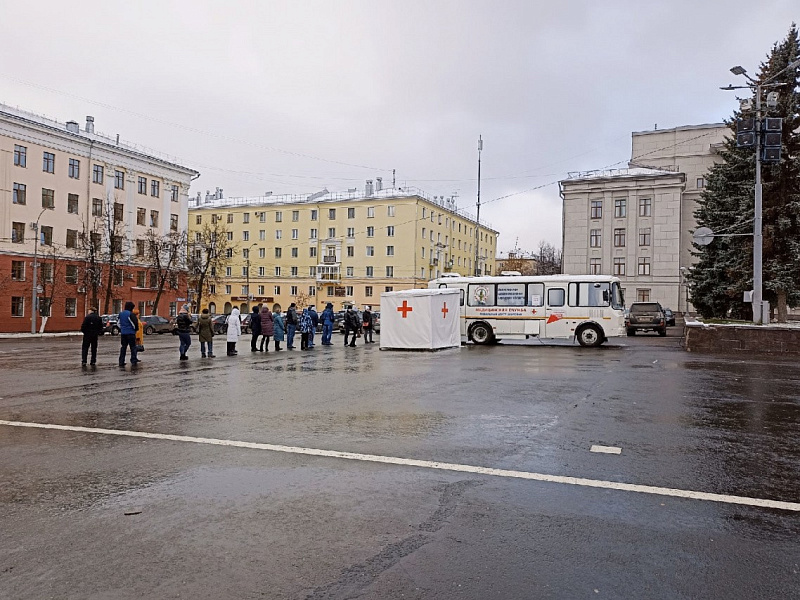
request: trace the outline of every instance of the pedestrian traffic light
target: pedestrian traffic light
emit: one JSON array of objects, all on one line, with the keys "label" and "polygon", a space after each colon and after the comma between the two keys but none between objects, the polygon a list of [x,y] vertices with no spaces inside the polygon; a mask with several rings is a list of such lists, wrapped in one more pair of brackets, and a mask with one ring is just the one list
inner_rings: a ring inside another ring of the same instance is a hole
[{"label": "pedestrian traffic light", "polygon": [[755,147],[755,118],[741,118],[737,120],[737,136],[736,143],[737,147]]},{"label": "pedestrian traffic light", "polygon": [[782,118],[765,118],[763,126],[764,137],[762,159],[765,162],[779,162],[781,157],[782,129]]}]

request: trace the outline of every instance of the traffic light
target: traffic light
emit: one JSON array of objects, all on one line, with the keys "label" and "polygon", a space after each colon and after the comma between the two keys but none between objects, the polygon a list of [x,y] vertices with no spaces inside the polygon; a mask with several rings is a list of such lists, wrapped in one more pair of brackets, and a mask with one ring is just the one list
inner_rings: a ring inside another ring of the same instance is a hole
[{"label": "traffic light", "polygon": [[765,118],[763,122],[763,144],[762,160],[765,162],[779,162],[781,157],[782,127],[782,118]]},{"label": "traffic light", "polygon": [[737,136],[736,143],[737,147],[755,147],[756,136],[755,131],[755,118],[741,118],[737,120]]}]

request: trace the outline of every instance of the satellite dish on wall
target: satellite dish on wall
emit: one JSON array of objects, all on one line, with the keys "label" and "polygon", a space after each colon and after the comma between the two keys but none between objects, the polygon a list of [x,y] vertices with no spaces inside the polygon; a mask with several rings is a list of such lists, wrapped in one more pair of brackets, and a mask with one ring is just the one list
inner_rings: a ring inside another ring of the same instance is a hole
[{"label": "satellite dish on wall", "polygon": [[693,235],[693,239],[694,243],[701,246],[705,246],[709,244],[713,241],[714,237],[714,231],[707,227],[700,227],[694,231]]}]

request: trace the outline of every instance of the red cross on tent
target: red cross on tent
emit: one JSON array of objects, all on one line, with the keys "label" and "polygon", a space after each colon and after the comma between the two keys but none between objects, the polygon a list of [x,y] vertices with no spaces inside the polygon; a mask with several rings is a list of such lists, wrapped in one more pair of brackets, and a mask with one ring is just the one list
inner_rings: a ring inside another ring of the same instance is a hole
[{"label": "red cross on tent", "polygon": [[447,317],[447,313],[451,310],[447,308],[447,304],[445,301],[441,310],[444,319],[448,318]]},{"label": "red cross on tent", "polygon": [[402,317],[403,319],[407,318],[407,313],[413,311],[413,307],[409,306],[407,300],[403,300],[402,306],[399,306],[397,309],[398,312],[402,312]]}]

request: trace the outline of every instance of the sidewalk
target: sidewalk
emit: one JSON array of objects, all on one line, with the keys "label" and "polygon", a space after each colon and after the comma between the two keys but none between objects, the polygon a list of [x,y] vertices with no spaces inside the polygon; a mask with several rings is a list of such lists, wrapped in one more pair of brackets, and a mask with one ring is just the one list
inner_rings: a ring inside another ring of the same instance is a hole
[{"label": "sidewalk", "polygon": [[62,337],[82,336],[81,331],[75,331],[73,332],[43,333],[38,333],[34,334],[28,333],[0,333],[0,339],[14,339],[18,340],[51,338]]}]

